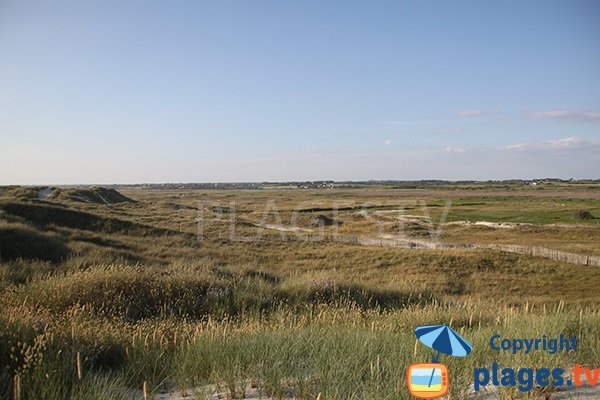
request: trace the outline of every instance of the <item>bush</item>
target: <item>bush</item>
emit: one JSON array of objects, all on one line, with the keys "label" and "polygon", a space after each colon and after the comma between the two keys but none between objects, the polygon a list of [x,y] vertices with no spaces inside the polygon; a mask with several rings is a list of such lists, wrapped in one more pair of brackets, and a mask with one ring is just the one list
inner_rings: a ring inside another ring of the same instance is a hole
[{"label": "bush", "polygon": [[586,210],[579,210],[579,211],[575,213],[575,219],[582,220],[588,220],[595,219],[595,218],[591,213],[590,211]]}]

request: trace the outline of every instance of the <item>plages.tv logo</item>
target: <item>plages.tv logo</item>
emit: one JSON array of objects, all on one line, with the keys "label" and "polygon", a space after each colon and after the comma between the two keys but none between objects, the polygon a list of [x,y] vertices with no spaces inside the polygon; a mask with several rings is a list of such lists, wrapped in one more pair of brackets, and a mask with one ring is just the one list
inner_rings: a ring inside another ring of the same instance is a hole
[{"label": "plages.tv logo", "polygon": [[415,333],[419,341],[435,351],[431,363],[415,363],[408,366],[407,371],[407,384],[410,394],[415,397],[421,399],[432,399],[441,397],[447,394],[449,387],[448,367],[446,365],[439,363],[439,358],[442,353],[450,356],[463,357],[469,354],[472,350],[472,345],[463,337],[446,325],[429,325],[425,326],[419,326],[415,329]]}]

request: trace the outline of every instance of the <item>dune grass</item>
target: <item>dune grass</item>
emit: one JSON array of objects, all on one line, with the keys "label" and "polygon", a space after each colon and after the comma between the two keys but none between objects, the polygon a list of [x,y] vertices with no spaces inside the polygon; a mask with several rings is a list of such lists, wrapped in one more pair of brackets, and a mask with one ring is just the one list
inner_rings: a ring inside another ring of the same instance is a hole
[{"label": "dune grass", "polygon": [[[347,299],[333,303],[316,302],[293,308],[282,304],[272,310],[218,318],[176,318],[170,310],[134,322],[123,316],[100,314],[86,305],[78,305],[61,312],[48,312],[43,307],[25,302],[10,307],[10,314],[3,316],[0,334],[0,356],[9,362],[9,368],[4,368],[1,386],[8,395],[14,374],[20,374],[23,398],[81,398],[84,392],[102,398],[120,393],[116,398],[123,398],[126,387],[140,388],[145,381],[151,391],[170,386],[190,393],[198,387],[227,393],[232,398],[240,398],[250,386],[257,387],[263,395],[284,398],[314,399],[318,396],[329,399],[409,398],[404,389],[404,370],[409,363],[429,361],[433,352],[421,345],[415,345],[414,326],[431,323],[448,323],[474,343],[474,354],[463,360],[443,359],[450,366],[453,395],[460,399],[468,392],[474,367],[488,366],[494,360],[505,366],[527,366],[568,367],[577,362],[593,365],[600,363],[600,315],[595,308],[579,309],[559,305],[535,310],[497,305],[496,309],[483,309],[477,304],[446,304],[435,301],[385,311],[379,308],[365,309]],[[577,352],[552,355],[542,352],[515,356],[490,350],[487,341],[497,331],[508,337],[539,337],[543,335],[576,334],[581,346]],[[84,377],[77,379],[76,353],[82,354]]]},{"label": "dune grass", "polygon": [[[23,197],[31,191],[11,187],[0,201],[0,234],[4,240],[0,264],[0,398],[10,398],[18,379],[22,399],[139,399],[144,381],[150,394],[169,388],[186,392],[199,398],[216,390],[236,399],[255,388],[265,397],[332,400],[365,399],[408,399],[404,374],[408,363],[430,361],[432,351],[415,343],[414,327],[421,324],[448,323],[474,344],[474,354],[462,360],[442,359],[450,366],[452,398],[465,398],[475,366],[487,366],[494,360],[505,366],[571,366],[577,362],[592,366],[600,366],[600,291],[600,270],[543,259],[486,250],[417,250],[356,246],[340,242],[283,240],[277,232],[264,232],[257,238],[255,226],[241,222],[262,220],[266,200],[275,199],[285,222],[300,201],[307,201],[304,208],[318,207],[334,200],[367,201],[376,208],[391,197],[386,191],[303,192],[301,199],[288,191],[133,191],[125,193],[137,202],[97,204],[61,199],[45,201]],[[469,230],[451,232],[452,236],[482,240],[540,240],[544,237],[564,246],[593,246],[598,233],[592,223],[565,229],[543,226],[548,220],[509,233]],[[577,352],[552,355],[543,352],[514,356],[490,350],[487,341],[495,332],[507,337],[532,337],[577,334],[580,346]],[[502,220],[522,206],[524,219],[536,222],[529,196],[464,198],[457,201],[457,219],[468,217],[470,211]],[[222,205],[233,198],[241,215],[236,234],[253,240],[231,240],[228,216],[220,210],[207,212],[222,219],[205,226],[202,240],[196,239],[198,199]],[[352,208],[341,214],[345,229],[363,234],[370,228]],[[434,220],[447,192],[434,191],[426,194]],[[594,193],[580,196],[573,208],[594,208]],[[563,200],[543,197],[538,210],[542,214]],[[300,223],[309,223],[320,211],[306,213]],[[516,393],[501,390],[501,398],[511,398]]]}]

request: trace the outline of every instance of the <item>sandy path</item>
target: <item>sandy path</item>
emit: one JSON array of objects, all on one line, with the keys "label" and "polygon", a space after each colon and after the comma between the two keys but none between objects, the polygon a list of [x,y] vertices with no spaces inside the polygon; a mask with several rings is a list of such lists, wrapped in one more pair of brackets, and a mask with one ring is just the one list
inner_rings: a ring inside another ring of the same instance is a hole
[{"label": "sandy path", "polygon": [[38,191],[37,196],[38,199],[44,199],[42,200],[48,199],[51,195],[53,191],[53,189],[51,188],[45,188]]}]

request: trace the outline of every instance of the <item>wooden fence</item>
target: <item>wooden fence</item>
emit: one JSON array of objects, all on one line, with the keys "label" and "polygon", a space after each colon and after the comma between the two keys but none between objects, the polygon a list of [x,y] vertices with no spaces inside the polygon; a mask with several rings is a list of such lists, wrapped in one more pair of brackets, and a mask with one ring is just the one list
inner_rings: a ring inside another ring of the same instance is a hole
[{"label": "wooden fence", "polygon": [[543,247],[503,244],[467,244],[445,243],[426,240],[419,240],[399,238],[376,238],[326,234],[318,235],[310,233],[296,235],[286,235],[286,239],[292,239],[314,241],[327,241],[361,245],[370,246],[422,249],[489,249],[512,253],[521,254],[536,257],[541,257],[563,262],[580,265],[593,266],[600,266],[600,256],[596,256],[572,253]]}]

